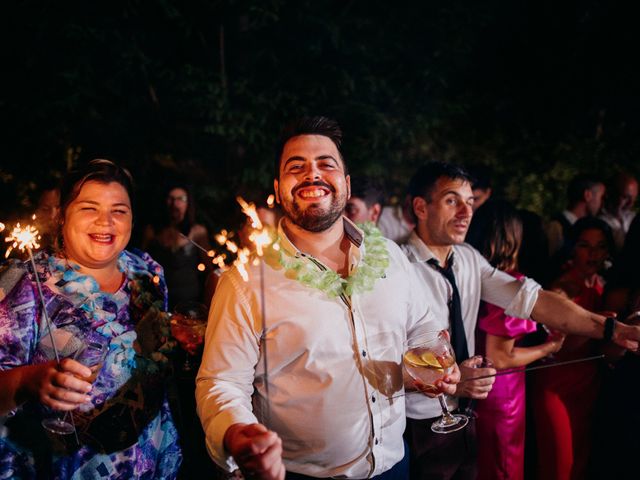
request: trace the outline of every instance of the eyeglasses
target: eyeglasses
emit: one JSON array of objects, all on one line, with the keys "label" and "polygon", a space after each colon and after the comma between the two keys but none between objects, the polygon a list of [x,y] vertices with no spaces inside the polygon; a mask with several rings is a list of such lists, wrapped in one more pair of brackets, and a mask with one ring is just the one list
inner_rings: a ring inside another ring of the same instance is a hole
[{"label": "eyeglasses", "polygon": [[188,200],[188,196],[186,195],[178,195],[176,196],[168,196],[167,199],[168,202],[181,202],[186,203]]}]

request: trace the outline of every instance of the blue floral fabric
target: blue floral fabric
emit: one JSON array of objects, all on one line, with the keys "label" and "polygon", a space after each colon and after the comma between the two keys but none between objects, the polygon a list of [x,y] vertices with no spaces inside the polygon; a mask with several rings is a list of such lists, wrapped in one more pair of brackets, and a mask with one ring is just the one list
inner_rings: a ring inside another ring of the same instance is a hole
[{"label": "blue floral fabric", "polygon": [[107,343],[110,348],[90,394],[91,402],[74,411],[73,415],[79,440],[74,435],[60,436],[47,433],[39,422],[49,413],[37,402],[26,402],[0,426],[0,479],[19,478],[90,479],[175,478],[182,458],[176,431],[166,398],[167,364],[165,353],[172,348],[166,304],[167,294],[161,267],[145,253],[124,251],[119,258],[118,265],[126,278],[121,287],[115,294],[102,293],[94,279],[79,272],[77,266],[41,252],[36,258],[37,274],[41,281],[47,312],[53,328],[48,329],[30,264],[13,266],[0,274],[0,371],[55,359],[54,343],[61,357],[72,356],[86,341]]}]

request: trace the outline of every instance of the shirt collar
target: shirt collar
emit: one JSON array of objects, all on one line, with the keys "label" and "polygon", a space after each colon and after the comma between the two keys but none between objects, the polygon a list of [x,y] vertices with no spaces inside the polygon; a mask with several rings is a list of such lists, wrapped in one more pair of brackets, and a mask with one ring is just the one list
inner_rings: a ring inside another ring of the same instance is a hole
[{"label": "shirt collar", "polygon": [[[363,231],[347,218],[343,216],[342,218],[344,227],[344,232],[351,244],[349,251],[350,269],[351,270],[358,264],[362,254],[361,250],[363,249],[364,233]],[[289,254],[293,256],[298,257],[305,255],[305,252],[301,252],[287,236],[283,226],[284,217],[279,221],[278,228],[278,232],[281,247]]]},{"label": "shirt collar", "polygon": [[414,254],[416,258],[419,262],[426,262],[432,259],[437,259],[433,252],[432,252],[418,235],[414,229],[411,233],[408,240],[408,244],[413,248]]},{"label": "shirt collar", "polygon": [[563,213],[565,217],[569,222],[572,226],[578,219],[577,216],[572,212],[568,210],[563,211]]},{"label": "shirt collar", "polygon": [[[440,267],[440,261],[424,242],[418,235],[415,229],[411,233],[407,243],[412,247],[415,257],[418,262],[428,262],[434,258]],[[447,257],[447,261],[444,267],[449,263],[449,259],[453,256],[456,250],[456,245],[452,245],[451,251]],[[453,264],[455,270],[456,266],[455,260]]]}]

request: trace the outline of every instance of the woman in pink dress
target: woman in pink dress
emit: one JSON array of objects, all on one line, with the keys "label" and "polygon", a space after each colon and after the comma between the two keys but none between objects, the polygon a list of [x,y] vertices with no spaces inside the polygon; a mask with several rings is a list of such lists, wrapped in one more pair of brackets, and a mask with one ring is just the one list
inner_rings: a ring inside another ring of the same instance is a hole
[{"label": "woman in pink dress", "polygon": [[[478,480],[521,480],[524,476],[525,410],[525,383],[524,372],[497,377],[492,390],[486,400],[479,401],[477,406]],[[478,328],[478,348],[497,369],[522,367],[559,350],[565,337],[559,334],[553,334],[541,345],[526,347],[519,346],[519,341],[523,336],[536,330],[535,322],[505,315],[504,310],[491,304],[483,303],[479,311]],[[518,278],[523,278],[517,271],[517,258],[522,236],[522,224],[514,208],[503,202],[491,202],[478,210],[478,221],[483,222],[484,234],[473,236],[478,239],[475,246],[492,265]]]}]

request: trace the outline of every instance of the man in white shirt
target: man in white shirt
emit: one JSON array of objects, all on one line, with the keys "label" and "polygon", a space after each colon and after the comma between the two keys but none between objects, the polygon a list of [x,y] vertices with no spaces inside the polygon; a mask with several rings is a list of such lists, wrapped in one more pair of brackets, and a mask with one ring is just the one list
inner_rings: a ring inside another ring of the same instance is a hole
[{"label": "man in white shirt", "polygon": [[[277,161],[276,196],[285,213],[279,229],[280,241],[264,257],[264,266],[247,265],[248,277],[245,282],[235,267],[221,276],[212,304],[202,363],[197,379],[196,400],[210,454],[217,464],[230,471],[238,467],[250,478],[279,479],[286,478],[406,478],[408,464],[402,437],[405,425],[405,408],[401,361],[405,339],[426,330],[433,330],[433,322],[416,271],[397,246],[374,230],[364,232],[341,215],[349,195],[350,181],[340,151],[341,133],[336,123],[323,117],[305,118],[285,130]],[[460,374],[457,366],[436,385],[443,391],[453,393]]]},{"label": "man in white shirt", "polygon": [[380,181],[372,177],[366,176],[351,177],[351,194],[347,202],[344,213],[346,217],[353,222],[359,224],[370,222],[377,224],[381,214],[384,203],[384,190]]},{"label": "man in white shirt", "polygon": [[[451,328],[452,344],[458,337],[464,356],[473,357],[475,350],[475,330],[480,299],[505,308],[507,315],[523,318],[531,318],[552,328],[595,338],[608,338],[631,348],[637,348],[637,329],[586,311],[569,300],[551,292],[543,291],[537,283],[529,279],[520,281],[494,268],[472,247],[463,243],[472,217],[473,195],[470,176],[459,166],[434,161],[419,169],[412,179],[412,204],[416,222],[416,227],[404,249],[412,263],[418,266],[423,280],[425,295],[429,296],[436,323],[449,318],[437,328]],[[464,430],[445,435],[433,434],[428,427],[440,413],[438,402],[428,398],[421,398],[411,393],[406,396],[408,421],[406,437],[411,451],[411,478],[458,479],[475,479],[475,439],[473,422]],[[464,358],[459,358],[462,378],[456,395],[474,399],[486,399],[494,379],[466,381],[470,377],[494,373],[493,369],[473,368],[479,366],[479,358],[463,362]],[[454,289],[459,297],[459,322],[453,321]],[[453,273],[455,286],[442,272]],[[449,406],[454,409],[457,405],[457,399],[449,398]]]},{"label": "man in white shirt", "polygon": [[623,247],[626,235],[633,220],[636,214],[634,208],[638,193],[638,181],[632,176],[626,173],[619,173],[611,182],[607,191],[604,207],[599,218],[607,222],[612,229],[616,248],[619,252]]},{"label": "man in white shirt", "polygon": [[602,202],[605,192],[605,184],[593,177],[581,174],[574,177],[568,185],[567,194],[568,205],[566,209],[560,213],[555,215],[549,222],[546,229],[549,245],[549,254],[552,256],[558,252],[564,245],[570,228],[578,219],[588,216],[596,216],[599,212],[602,206]]}]

